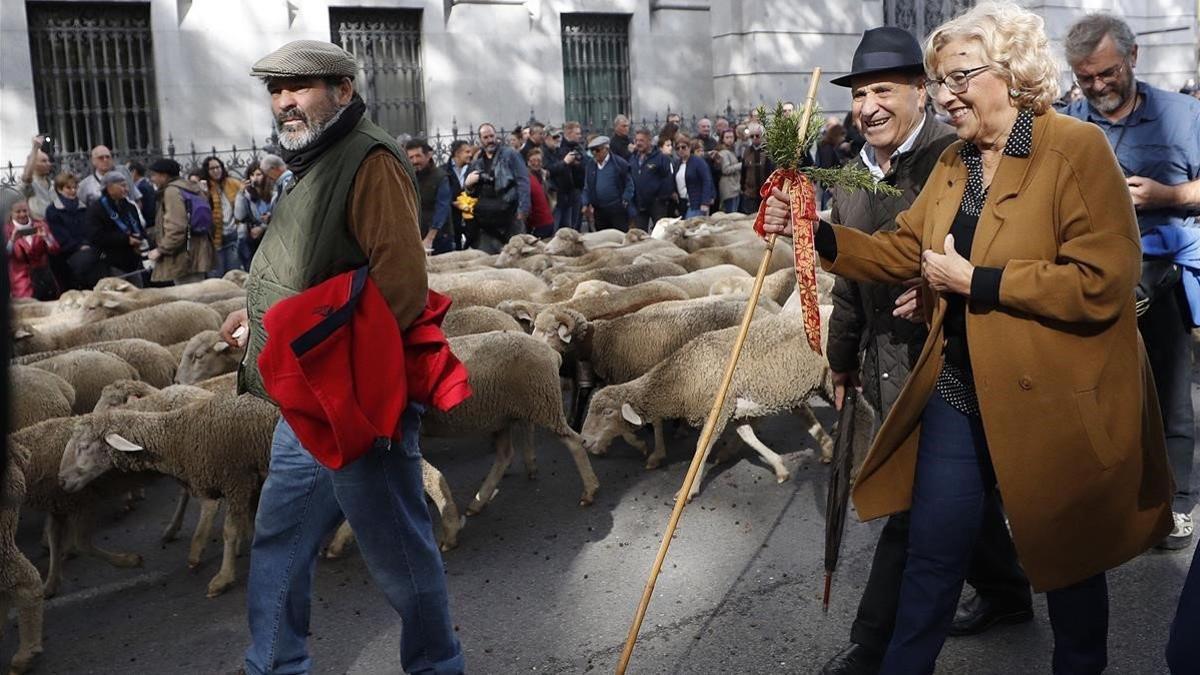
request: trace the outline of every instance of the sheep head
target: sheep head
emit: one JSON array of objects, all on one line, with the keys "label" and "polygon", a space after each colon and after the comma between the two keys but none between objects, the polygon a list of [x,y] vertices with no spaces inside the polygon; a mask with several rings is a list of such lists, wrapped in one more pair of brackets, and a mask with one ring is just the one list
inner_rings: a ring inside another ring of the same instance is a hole
[{"label": "sheep head", "polygon": [[532,330],[537,311],[533,302],[523,300],[506,300],[499,303],[496,308],[514,318],[522,327],[527,334]]},{"label": "sheep head", "polygon": [[719,280],[710,285],[709,296],[732,295],[748,296],[752,290],[754,279],[743,277],[731,276]]},{"label": "sheep head", "polygon": [[122,293],[126,293],[136,290],[136,286],[125,280],[118,277],[105,277],[98,281],[93,290],[98,291],[110,291]]},{"label": "sheep head", "polygon": [[[653,226],[650,236],[655,239],[671,241],[682,231],[681,218],[660,218]],[[627,236],[626,243],[630,243]]]},{"label": "sheep head", "polygon": [[577,285],[571,297],[573,299],[588,297],[602,297],[611,295],[611,291],[613,284],[599,280],[585,280]]},{"label": "sheep head", "polygon": [[236,269],[234,270],[230,270],[226,272],[222,279],[229,281],[239,286],[244,288],[246,280],[248,277],[248,273],[243,270]]},{"label": "sheep head", "polygon": [[639,228],[631,228],[626,232],[624,239],[624,244],[631,244],[643,241],[650,238],[650,236],[646,231]]},{"label": "sheep head", "polygon": [[571,228],[562,228],[557,231],[552,239],[545,247],[545,254],[574,257],[581,256],[587,252],[581,233]]},{"label": "sheep head", "polygon": [[535,236],[528,234],[518,234],[510,238],[509,242],[504,245],[495,263],[495,267],[513,267],[523,258],[545,252],[545,244]]},{"label": "sheep head", "polygon": [[133,452],[140,451],[141,447],[116,433],[107,430],[106,416],[95,414],[79,418],[63,453],[58,476],[60,485],[66,492],[77,492],[115,467],[112,450]]},{"label": "sheep head", "polygon": [[82,323],[91,323],[99,321],[126,313],[136,308],[126,295],[109,291],[98,291],[92,293],[81,302],[82,315],[80,321]]},{"label": "sheep head", "polygon": [[588,319],[578,312],[570,309],[561,308],[557,309],[545,309],[538,314],[533,324],[532,336],[544,342],[560,354],[566,354],[579,339],[583,338],[589,328]]},{"label": "sheep head", "polygon": [[222,339],[216,330],[206,330],[192,337],[184,348],[174,380],[176,384],[195,384],[204,380],[236,370],[244,354],[244,347],[231,347]]},{"label": "sheep head", "polygon": [[12,356],[20,356],[56,349],[53,337],[42,333],[38,328],[23,324],[15,327],[12,334]]},{"label": "sheep head", "polygon": [[111,383],[103,388],[93,412],[102,412],[110,409],[123,407],[137,400],[150,395],[158,391],[155,387],[139,380],[123,379]]},{"label": "sheep head", "polygon": [[83,291],[71,289],[62,293],[58,300],[53,313],[58,314],[70,312],[82,308],[85,301],[92,295],[93,291]]},{"label": "sheep head", "polygon": [[587,451],[593,454],[604,454],[614,438],[636,431],[648,422],[625,398],[623,385],[615,385],[602,388],[594,393],[589,404],[588,411],[580,434]]}]

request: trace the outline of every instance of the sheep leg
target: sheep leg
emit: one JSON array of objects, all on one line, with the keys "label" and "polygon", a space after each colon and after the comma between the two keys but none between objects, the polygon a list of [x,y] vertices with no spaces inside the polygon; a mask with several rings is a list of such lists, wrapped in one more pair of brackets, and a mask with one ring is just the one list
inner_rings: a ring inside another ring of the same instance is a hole
[{"label": "sheep leg", "polygon": [[219,508],[220,500],[201,498],[200,515],[190,543],[189,552],[187,563],[189,569],[194,570],[199,567],[206,546]]},{"label": "sheep leg", "polygon": [[724,430],[730,415],[733,413],[731,408],[728,413],[716,424],[711,438],[703,454],[695,479],[687,496],[688,503],[699,493],[702,482],[705,469],[710,454],[716,442],[721,436]]},{"label": "sheep leg", "polygon": [[79,553],[104,560],[114,567],[125,568],[139,567],[143,564],[142,555],[134,553],[119,553],[100,548],[92,542],[92,523],[90,517],[80,515],[70,520],[70,527],[72,548]]},{"label": "sheep leg", "polygon": [[168,525],[161,537],[161,542],[165,544],[176,539],[183,522],[189,500],[190,494],[187,488],[181,487],[174,512]]},{"label": "sheep leg", "polygon": [[654,452],[648,456],[645,465],[646,470],[652,470],[658,468],[666,457],[666,444],[664,439],[663,422],[661,419],[656,419],[652,423],[654,434]]},{"label": "sheep leg", "polygon": [[3,576],[10,580],[10,588],[0,594],[0,635],[7,620],[7,611],[10,604],[16,605],[17,610],[19,641],[18,649],[12,660],[9,671],[10,675],[28,672],[37,656],[43,652],[42,645],[44,602],[40,576],[29,560],[14,548],[3,564]]},{"label": "sheep leg", "polygon": [[222,594],[236,582],[236,567],[235,562],[238,545],[244,531],[248,532],[248,519],[241,509],[233,509],[232,504],[228,504],[223,527],[223,538],[224,546],[221,566],[217,574],[210,580],[207,590],[207,598],[214,598]]},{"label": "sheep leg", "polygon": [[513,456],[512,427],[507,427],[496,434],[494,444],[496,456],[492,467],[472,501],[467,509],[467,515],[477,515],[492,499],[498,491],[498,485]]},{"label": "sheep leg", "polygon": [[49,563],[43,587],[43,595],[46,599],[56,595],[62,578],[62,566],[65,556],[64,544],[65,524],[65,517],[48,512],[45,531],[49,552]]},{"label": "sheep leg", "polygon": [[[535,451],[534,438],[534,429],[532,425],[528,423],[519,423],[517,429],[521,433],[522,451],[522,458],[526,473],[528,479],[533,480],[537,477],[538,470]],[[429,486],[426,486],[427,492]]]},{"label": "sheep leg", "polygon": [[344,520],[335,533],[324,555],[325,559],[339,559],[344,556],[346,547],[354,543],[355,536],[348,520]]},{"label": "sheep leg", "polygon": [[583,483],[583,492],[580,499],[580,506],[588,506],[592,504],[596,493],[599,487],[599,481],[595,474],[587,453],[583,445],[582,438],[573,430],[565,426],[558,435],[569,451],[574,461]]},{"label": "sheep leg", "polygon": [[801,417],[802,422],[807,425],[807,432],[818,444],[820,448],[820,461],[827,464],[831,462],[833,457],[834,440],[817,419],[810,406],[804,404],[794,409],[794,413]]},{"label": "sheep leg", "polygon": [[462,519],[459,515],[449,486],[444,476],[438,469],[422,458],[422,470],[425,493],[430,497],[439,513],[442,526],[442,537],[440,543],[441,551],[449,551],[457,546],[458,534],[462,526]]},{"label": "sheep leg", "polygon": [[746,444],[753,448],[773,470],[779,484],[791,478],[790,473],[784,465],[780,456],[759,440],[749,424],[737,425],[736,432]]},{"label": "sheep leg", "polygon": [[649,453],[649,449],[645,443],[645,442],[638,438],[634,432],[627,430],[622,430],[621,435],[625,442],[639,451],[644,458]]}]

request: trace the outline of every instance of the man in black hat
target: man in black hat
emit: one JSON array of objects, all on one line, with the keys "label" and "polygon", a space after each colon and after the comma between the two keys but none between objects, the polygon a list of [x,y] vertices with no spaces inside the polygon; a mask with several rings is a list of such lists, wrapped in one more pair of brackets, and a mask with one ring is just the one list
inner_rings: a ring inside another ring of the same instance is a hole
[{"label": "man in black hat", "polygon": [[[901,189],[900,197],[887,197],[867,191],[834,190],[830,220],[871,233],[896,229],[895,217],[914,203],[943,150],[956,139],[953,130],[926,112],[925,74],[920,46],[909,33],[896,27],[868,29],[853,57],[851,72],[830,82],[851,89],[853,121],[867,140],[855,161],[876,179]],[[834,385],[835,403],[840,409],[847,387],[854,386],[884,416],[896,400],[925,342],[927,330],[919,303],[918,278],[908,287],[837,279],[833,292],[834,309],[829,323],[828,354]],[[830,660],[820,672],[839,675],[877,673],[893,631],[901,580],[907,558],[908,513],[894,514],[882,530],[868,581],[851,633],[851,644]],[[960,607],[951,630],[952,636],[979,633],[997,623],[1021,622],[1031,619],[1029,583],[1019,567],[1009,533],[1002,528],[981,531],[967,579],[977,593]]]}]

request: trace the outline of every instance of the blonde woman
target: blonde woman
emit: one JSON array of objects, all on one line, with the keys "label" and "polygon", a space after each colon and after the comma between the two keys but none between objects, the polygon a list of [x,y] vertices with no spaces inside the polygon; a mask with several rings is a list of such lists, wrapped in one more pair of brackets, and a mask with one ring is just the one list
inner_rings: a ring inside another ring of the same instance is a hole
[{"label": "blonde woman", "polygon": [[[882,664],[883,673],[931,673],[950,626],[975,538],[986,522],[996,526],[1006,514],[1021,562],[1036,591],[1046,591],[1055,642],[1054,673],[1100,673],[1106,665],[1107,595],[1105,572],[1153,546],[1170,530],[1172,485],[1149,367],[1138,333],[1133,293],[1141,265],[1137,222],[1123,177],[1103,134],[1096,127],[1052,112],[1059,76],[1039,17],[1013,4],[988,2],[933,30],[924,47],[929,93],[947,114],[960,140],[945,151],[912,208],[897,217],[897,231],[871,234],[821,223],[814,236],[825,268],[854,280],[896,283],[921,275],[929,337],[907,385],[888,416],[855,482],[855,505],[865,520],[910,509],[911,527],[895,629]],[[776,193],[768,205],[769,231],[789,233],[786,197]]]}]

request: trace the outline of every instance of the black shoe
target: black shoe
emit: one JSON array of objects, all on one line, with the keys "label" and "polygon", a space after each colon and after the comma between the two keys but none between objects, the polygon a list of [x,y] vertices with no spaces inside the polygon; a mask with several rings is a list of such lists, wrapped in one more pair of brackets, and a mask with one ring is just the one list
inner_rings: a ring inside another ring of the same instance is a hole
[{"label": "black shoe", "polygon": [[878,675],[883,656],[868,648],[855,643],[851,643],[826,663],[820,671],[820,675]]},{"label": "black shoe", "polygon": [[983,598],[978,593],[974,593],[967,599],[962,601],[958,606],[949,632],[950,636],[964,636],[980,634],[997,625],[1002,624],[1010,625],[1024,623],[1032,620],[1033,615],[1030,607],[1007,608],[998,606],[994,603]]}]

